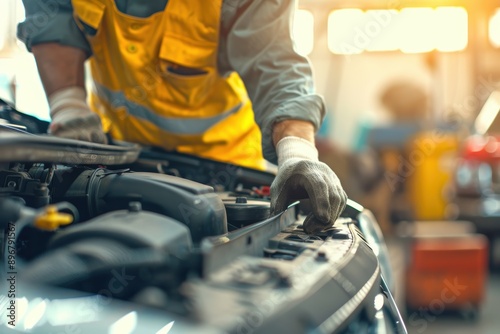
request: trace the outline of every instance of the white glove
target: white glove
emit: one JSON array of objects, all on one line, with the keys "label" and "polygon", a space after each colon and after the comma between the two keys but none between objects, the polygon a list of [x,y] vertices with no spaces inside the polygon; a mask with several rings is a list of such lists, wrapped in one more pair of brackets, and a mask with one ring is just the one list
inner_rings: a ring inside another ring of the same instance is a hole
[{"label": "white glove", "polygon": [[278,158],[278,173],[271,186],[271,212],[276,214],[286,209],[291,203],[301,199],[310,199],[312,211],[306,218],[303,225],[306,233],[315,233],[332,226],[346,205],[347,197],[336,174],[325,164],[318,160],[318,151],[312,143],[302,138],[290,136],[282,139],[276,144],[276,151]]},{"label": "white glove", "polygon": [[103,131],[100,119],[98,115],[90,110],[86,102],[86,91],[81,87],[74,86],[62,89],[57,91],[49,96],[48,99],[50,109],[50,113],[52,121],[49,127],[49,133],[61,137],[86,141],[107,144],[107,138]]}]

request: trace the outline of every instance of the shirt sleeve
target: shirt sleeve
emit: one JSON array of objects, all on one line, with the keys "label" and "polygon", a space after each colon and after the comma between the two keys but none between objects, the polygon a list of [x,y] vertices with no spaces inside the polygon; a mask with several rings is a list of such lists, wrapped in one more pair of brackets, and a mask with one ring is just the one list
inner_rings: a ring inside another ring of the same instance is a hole
[{"label": "shirt sleeve", "polygon": [[18,25],[17,31],[17,35],[20,40],[24,42],[29,51],[33,45],[44,43],[55,42],[64,45],[76,47],[84,50],[89,56],[91,52],[90,46],[81,30],[78,27],[73,16],[73,10],[71,0],[23,0],[26,15],[26,19]]},{"label": "shirt sleeve", "polygon": [[275,123],[283,120],[292,119],[310,121],[318,130],[325,115],[325,107],[323,98],[315,93],[311,66],[308,59],[297,54],[294,50],[291,32],[291,25],[296,4],[295,0],[225,0],[222,13],[221,38],[220,51],[223,53],[219,61],[223,70],[227,68],[237,72],[244,82],[253,105],[256,122],[261,127],[263,152],[266,159],[275,163],[277,159],[275,150],[272,140],[272,128]]}]

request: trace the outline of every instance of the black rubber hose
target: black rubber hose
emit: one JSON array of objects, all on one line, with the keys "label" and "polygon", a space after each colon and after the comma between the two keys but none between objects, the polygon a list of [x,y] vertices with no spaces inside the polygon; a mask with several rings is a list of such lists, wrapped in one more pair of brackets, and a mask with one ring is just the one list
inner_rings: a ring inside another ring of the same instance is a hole
[{"label": "black rubber hose", "polygon": [[74,168],[67,170],[57,170],[51,185],[52,202],[69,201],[79,209],[81,221],[85,221],[107,212],[127,209],[130,202],[136,201],[141,203],[143,210],[154,212],[174,219],[186,225],[190,230],[193,242],[199,242],[203,237],[219,235],[227,233],[227,219],[224,204],[218,195],[211,190],[207,190],[207,186],[196,184],[183,183],[178,180],[172,180],[157,174],[132,173],[109,171],[100,168],[91,170]]},{"label": "black rubber hose", "polygon": [[15,200],[11,198],[0,198],[0,229],[6,229],[9,223],[13,223],[20,219],[23,208],[26,208],[24,201],[20,200]]},{"label": "black rubber hose", "polygon": [[52,205],[56,207],[59,212],[67,212],[73,216],[73,223],[78,223],[79,221],[79,211],[72,203],[64,201],[66,202],[60,202],[53,204]]}]

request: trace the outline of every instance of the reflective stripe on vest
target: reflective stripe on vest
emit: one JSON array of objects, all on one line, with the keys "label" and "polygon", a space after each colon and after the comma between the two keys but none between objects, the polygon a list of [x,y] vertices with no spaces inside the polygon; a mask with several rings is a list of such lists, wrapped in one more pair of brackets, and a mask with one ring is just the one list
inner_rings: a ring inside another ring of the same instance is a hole
[{"label": "reflective stripe on vest", "polygon": [[101,85],[95,84],[98,94],[108,102],[115,109],[122,107],[126,108],[129,114],[133,116],[155,124],[163,130],[173,134],[186,135],[197,135],[202,134],[209,130],[210,128],[224,119],[237,112],[241,109],[243,103],[241,103],[218,115],[211,117],[186,119],[161,116],[155,113],[143,106],[127,100],[122,92],[115,92]]}]

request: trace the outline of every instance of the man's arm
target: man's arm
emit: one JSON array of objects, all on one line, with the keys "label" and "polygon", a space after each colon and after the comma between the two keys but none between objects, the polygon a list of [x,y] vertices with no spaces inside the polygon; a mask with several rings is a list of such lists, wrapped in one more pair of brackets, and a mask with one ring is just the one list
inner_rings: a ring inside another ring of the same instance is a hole
[{"label": "man's arm", "polygon": [[293,136],[301,138],[306,140],[314,144],[315,129],[313,124],[309,122],[305,121],[297,120],[285,120],[278,123],[274,124],[273,131],[273,143],[275,147],[281,139],[287,136]]},{"label": "man's arm", "polygon": [[[224,73],[224,63],[229,64],[228,68],[238,72],[244,81],[253,104],[256,120],[262,131],[264,158],[278,163],[278,173],[271,187],[271,210],[276,214],[286,209],[295,200],[310,199],[312,211],[303,222],[304,230],[309,233],[317,232],[332,225],[344,208],[347,198],[338,178],[328,166],[318,160],[318,152],[314,144],[314,136],[323,118],[325,111],[323,99],[314,93],[314,86],[311,67],[307,59],[299,55],[294,51],[290,25],[296,2],[289,0],[273,1],[225,0],[223,12],[220,67]],[[226,16],[233,17],[233,21],[227,19]]]},{"label": "man's arm", "polygon": [[100,143],[107,143],[107,138],[103,132],[99,116],[91,111],[87,105],[84,78],[84,63],[87,55],[84,50],[71,46],[67,46],[56,43],[42,43],[31,46],[42,82],[49,102],[51,121],[49,132],[57,136]]},{"label": "man's arm", "polygon": [[84,50],[75,47],[62,45],[58,43],[43,43],[32,46],[32,51],[36,60],[39,73],[49,102],[51,121],[48,132],[61,137],[101,143],[107,143],[107,138],[103,132],[99,116],[91,111],[87,105],[84,78],[84,63],[87,56]]},{"label": "man's arm", "polygon": [[28,50],[31,51],[34,45],[48,43],[58,43],[62,45],[71,46],[84,50],[87,56],[91,54],[90,46],[83,33],[74,20],[73,11],[71,0],[23,0],[26,16],[25,20],[18,25],[17,30],[17,37],[24,42]]},{"label": "man's arm", "polygon": [[89,109],[86,103],[86,94],[84,86],[84,64],[85,60],[91,52],[90,47],[84,35],[79,29],[73,17],[73,8],[70,0],[24,0],[26,19],[18,25],[17,34],[18,38],[25,43],[28,50],[33,52],[49,104],[51,119],[50,132],[57,136],[103,143],[107,140],[102,130],[99,117]]},{"label": "man's arm", "polygon": [[84,63],[87,57],[86,53],[81,49],[74,47],[62,45],[58,43],[44,43],[32,46],[32,51],[35,58],[40,76],[42,82],[47,96],[51,95],[55,92],[62,89],[70,87],[80,87],[84,90]]},{"label": "man's arm", "polygon": [[277,160],[275,149],[275,136],[280,137],[279,133],[274,134],[275,130],[279,130],[285,123],[279,126],[281,122],[291,120],[303,121],[312,124],[313,132],[318,129],[325,112],[324,100],[315,93],[311,67],[307,59],[294,51],[292,38],[290,32],[290,18],[296,4],[294,0],[267,1],[236,0],[224,0],[222,15],[219,67],[223,73],[232,70],[238,72],[244,82],[253,105],[256,121],[262,130],[262,142],[264,157],[275,164]]},{"label": "man's arm", "polygon": [[[24,0],[26,20],[18,25],[18,36],[26,45],[28,49],[33,52],[49,104],[51,120],[49,132],[60,137],[103,143],[107,143],[107,138],[103,132],[99,116],[91,111],[86,102],[86,94],[84,80],[84,62],[91,52],[90,47],[84,35],[79,29],[74,20],[71,0],[61,0],[56,2],[49,0]],[[45,19],[48,14],[51,20]],[[39,17],[46,17],[43,21]]]}]

